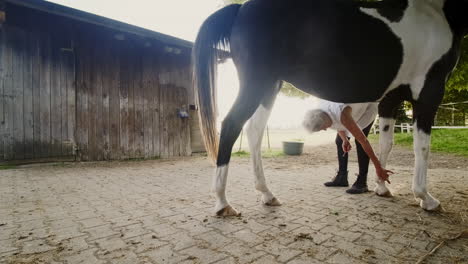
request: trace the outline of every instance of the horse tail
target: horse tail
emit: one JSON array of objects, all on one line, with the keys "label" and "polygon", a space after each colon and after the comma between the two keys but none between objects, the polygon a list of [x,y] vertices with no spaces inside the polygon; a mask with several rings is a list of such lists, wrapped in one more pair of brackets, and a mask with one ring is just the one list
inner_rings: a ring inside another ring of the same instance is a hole
[{"label": "horse tail", "polygon": [[218,60],[221,56],[221,53],[226,54],[229,47],[230,41],[231,30],[241,4],[233,4],[225,7],[216,12],[206,19],[199,30],[192,52],[193,82],[196,94],[197,101],[199,108],[199,116],[202,135],[204,139],[205,147],[209,157],[215,162],[218,155],[219,140],[216,125],[217,108],[216,91],[216,86],[217,66]]}]

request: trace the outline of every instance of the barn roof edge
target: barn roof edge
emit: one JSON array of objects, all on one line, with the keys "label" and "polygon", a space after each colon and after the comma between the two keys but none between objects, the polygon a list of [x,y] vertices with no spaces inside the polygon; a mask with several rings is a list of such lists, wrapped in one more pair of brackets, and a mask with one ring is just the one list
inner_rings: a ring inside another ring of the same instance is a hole
[{"label": "barn roof edge", "polygon": [[94,14],[58,4],[42,0],[4,0],[4,2],[33,9],[52,14],[64,17],[109,28],[119,31],[138,35],[144,37],[155,39],[170,45],[175,45],[191,49],[193,46],[192,42],[154,31],[119,21]]}]

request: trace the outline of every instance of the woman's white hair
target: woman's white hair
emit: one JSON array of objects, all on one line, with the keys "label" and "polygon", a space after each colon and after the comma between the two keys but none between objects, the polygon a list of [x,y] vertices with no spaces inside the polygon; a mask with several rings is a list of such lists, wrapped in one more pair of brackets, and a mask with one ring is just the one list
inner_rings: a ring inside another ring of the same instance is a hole
[{"label": "woman's white hair", "polygon": [[306,114],[303,123],[303,125],[306,129],[308,131],[311,133],[316,132],[321,130],[323,126],[326,122],[328,118],[328,116],[323,110],[317,109],[312,109],[314,110],[309,110]]}]

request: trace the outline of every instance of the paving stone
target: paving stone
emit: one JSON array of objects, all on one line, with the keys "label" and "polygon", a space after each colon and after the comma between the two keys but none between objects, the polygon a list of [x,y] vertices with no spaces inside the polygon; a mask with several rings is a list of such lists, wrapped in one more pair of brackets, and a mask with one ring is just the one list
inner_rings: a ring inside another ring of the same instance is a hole
[{"label": "paving stone", "polygon": [[197,220],[193,220],[178,226],[178,227],[186,230],[192,235],[197,235],[212,231],[214,229],[209,227],[208,227]]},{"label": "paving stone", "polygon": [[210,247],[215,249],[220,248],[222,248],[231,243],[232,243],[233,239],[227,237],[215,231],[211,231],[195,236],[196,239],[202,240],[211,245]]},{"label": "paving stone", "polygon": [[143,228],[142,224],[138,223],[138,224],[129,225],[116,228],[114,230],[118,231],[122,236],[123,234],[122,238],[126,239],[151,233],[153,231]]},{"label": "paving stone", "polygon": [[260,258],[253,261],[252,264],[268,264],[283,263],[278,261],[277,261],[275,256],[271,255],[267,255],[260,257]]},{"label": "paving stone", "polygon": [[264,251],[260,250],[246,246],[242,243],[238,242],[227,245],[219,250],[228,254],[232,255],[238,263],[248,263],[253,261],[261,257],[262,256],[268,254]]},{"label": "paving stone", "polygon": [[340,252],[338,252],[327,260],[327,263],[336,264],[348,263],[351,264],[358,264],[358,263],[362,264],[366,263],[366,262],[355,259],[351,257],[350,256]]},{"label": "paving stone", "polygon": [[55,249],[55,247],[49,246],[45,240],[39,239],[37,240],[27,240],[19,242],[17,242],[21,248],[21,254],[27,255],[30,254],[34,254],[41,253],[53,250]]},{"label": "paving stone", "polygon": [[126,242],[119,236],[113,236],[109,237],[100,239],[94,241],[95,244],[96,242],[97,247],[101,249],[101,251],[108,252],[110,252],[121,249],[125,249],[128,246]]},{"label": "paving stone", "polygon": [[160,225],[150,226],[152,227],[147,227],[147,229],[155,233],[158,237],[162,237],[174,234],[180,232],[181,230],[175,228],[169,224],[158,224]]},{"label": "paving stone", "polygon": [[215,251],[215,250],[197,247],[190,247],[192,248],[185,249],[179,252],[185,255],[189,256],[189,258],[195,258],[201,262],[199,263],[212,263],[226,258],[227,256],[226,254]]},{"label": "paving stone", "polygon": [[96,240],[102,238],[108,237],[119,234],[121,233],[115,231],[111,229],[110,225],[102,225],[104,226],[92,227],[94,228],[83,229],[83,232],[87,233],[88,235],[87,239],[90,241]]},{"label": "paving stone", "polygon": [[292,260],[287,262],[287,264],[319,264],[324,263],[318,260],[313,258],[307,254],[303,254],[303,255],[297,257]]},{"label": "paving stone", "polygon": [[80,237],[87,236],[87,233],[83,232],[81,232],[77,226],[72,226],[74,227],[69,227],[57,229],[51,229],[50,231],[50,235],[47,239],[58,242],[65,239],[70,239]]},{"label": "paving stone", "polygon": [[105,263],[105,261],[97,259],[95,255],[94,255],[97,250],[98,249],[87,249],[89,250],[80,251],[73,255],[64,257],[64,259],[67,263],[72,264],[98,264]]},{"label": "paving stone", "polygon": [[90,228],[104,225],[107,223],[100,218],[86,218],[88,219],[79,220],[78,223],[80,223],[82,227],[86,229],[86,228]]},{"label": "paving stone", "polygon": [[250,245],[256,245],[264,241],[264,239],[251,231],[252,230],[244,229],[236,232],[232,233],[232,237],[245,242],[249,244]]},{"label": "paving stone", "polygon": [[302,251],[284,246],[279,244],[280,243],[273,242],[269,243],[267,242],[257,246],[256,249],[261,250],[263,250],[271,254],[276,256],[278,261],[281,262],[285,262],[303,253]]},{"label": "paving stone", "polygon": [[114,264],[122,264],[135,263],[139,263],[139,259],[137,255],[129,249],[120,249],[110,252],[109,251],[103,252],[97,252],[97,255],[99,259],[103,260],[107,260]]},{"label": "paving stone", "polygon": [[[134,252],[138,254],[144,252],[158,248],[165,245],[167,245],[170,243],[167,241],[163,241],[159,239],[158,239],[156,235],[152,233],[148,234],[147,234],[131,238],[131,239],[126,240],[126,244],[130,246],[131,247],[135,248]],[[174,248],[174,250],[180,250],[178,249],[189,247],[194,245],[194,243],[190,243],[191,238],[187,236],[185,241],[186,245],[185,247],[178,248]],[[170,240],[172,244],[177,244],[174,240]]]},{"label": "paving stone", "polygon": [[6,253],[18,250],[19,248],[15,246],[15,239],[10,239],[6,240],[0,240],[0,254]]},{"label": "paving stone", "polygon": [[[396,168],[402,173],[394,176],[392,191],[397,195],[394,199],[386,200],[371,194],[352,196],[344,193],[342,188],[323,188],[324,176],[332,173],[334,163],[320,166],[300,163],[288,157],[265,161],[273,191],[284,204],[279,207],[268,207],[261,204],[260,195],[253,190],[251,166],[246,160],[238,159],[229,171],[238,177],[229,181],[228,199],[244,214],[240,217],[222,218],[212,216],[213,197],[209,193],[212,168],[205,158],[196,157],[167,161],[113,162],[75,164],[65,168],[46,166],[16,170],[2,170],[0,180],[0,263],[198,263],[300,263],[411,263],[434,248],[440,240],[454,235],[457,230],[467,229],[459,214],[464,198],[459,194],[468,183],[463,170],[446,170],[429,169],[432,174],[431,183],[440,187],[433,189],[433,194],[445,204],[452,201],[441,213],[425,213],[413,200],[410,189],[411,167]],[[448,243],[428,259],[426,263],[466,263],[466,239],[459,239]],[[350,160],[350,170],[357,170],[356,161]],[[447,186],[448,182],[457,182],[456,186]]]},{"label": "paving stone", "polygon": [[73,253],[73,252],[77,252],[82,251],[89,248],[90,247],[88,243],[86,241],[84,236],[80,237],[78,237],[65,239],[60,241],[60,242],[64,249],[61,253],[67,255],[69,255]]},{"label": "paving stone", "polygon": [[150,260],[155,262],[158,263],[163,263],[167,264],[178,263],[184,260],[188,260],[187,259],[189,256],[179,254],[179,253],[174,252],[171,246],[169,245],[168,245],[158,248],[147,251],[139,255],[143,256],[147,256]]}]

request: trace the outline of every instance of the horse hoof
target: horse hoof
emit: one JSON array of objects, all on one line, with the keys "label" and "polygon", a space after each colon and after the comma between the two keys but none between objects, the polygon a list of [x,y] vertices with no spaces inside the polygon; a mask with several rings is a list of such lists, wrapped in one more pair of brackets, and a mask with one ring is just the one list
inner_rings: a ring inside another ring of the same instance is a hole
[{"label": "horse hoof", "polygon": [[228,206],[216,212],[216,215],[222,217],[240,216],[241,214],[239,212],[229,205]]},{"label": "horse hoof", "polygon": [[421,200],[420,205],[421,208],[428,211],[436,211],[440,209],[440,202],[436,199],[427,201]]},{"label": "horse hoof", "polygon": [[388,190],[387,191],[382,193],[376,192],[375,192],[377,196],[388,198],[393,197],[392,193]]},{"label": "horse hoof", "polygon": [[375,194],[382,197],[393,197],[392,193],[390,191],[387,187],[383,186],[376,186],[374,190]]},{"label": "horse hoof", "polygon": [[267,206],[281,206],[281,202],[276,198],[274,196],[274,198],[267,202],[265,202],[263,203]]}]

